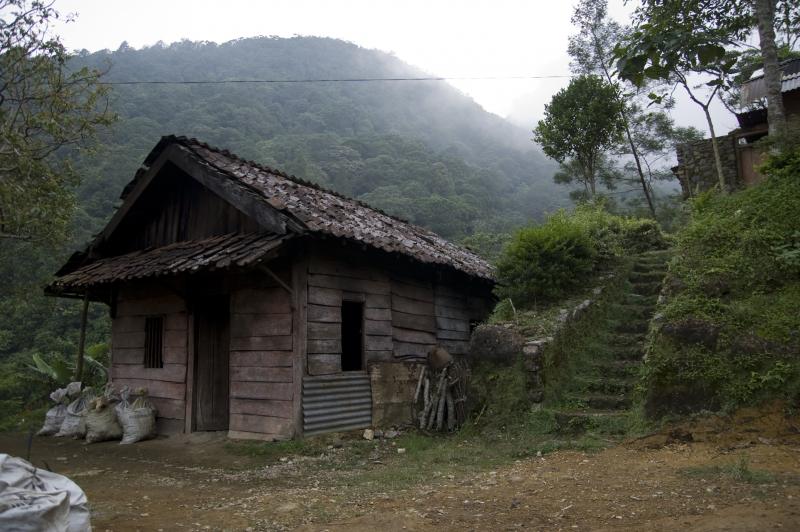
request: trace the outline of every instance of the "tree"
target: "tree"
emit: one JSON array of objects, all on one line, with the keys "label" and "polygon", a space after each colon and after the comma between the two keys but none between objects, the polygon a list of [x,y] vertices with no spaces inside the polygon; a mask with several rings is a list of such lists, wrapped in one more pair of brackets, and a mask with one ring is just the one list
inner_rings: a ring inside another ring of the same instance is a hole
[{"label": "tree", "polygon": [[[624,30],[618,23],[607,19],[607,0],[583,0],[576,6],[571,22],[581,31],[569,38],[568,54],[573,58],[571,69],[581,74],[601,74],[608,83],[613,84],[612,73],[613,48],[622,37]],[[655,218],[656,214],[650,189],[646,181],[638,149],[631,133],[629,122],[630,106],[622,106],[621,117],[626,139],[651,215]]]},{"label": "tree", "polygon": [[775,16],[776,0],[755,0],[754,4],[762,58],[764,67],[764,79],[766,87],[768,107],[767,107],[769,134],[773,138],[781,136],[786,132],[786,118],[783,104],[781,87],[782,83],[782,75],[778,61],[778,54],[775,35]]},{"label": "tree", "polygon": [[[717,138],[709,109],[718,92],[730,85],[737,61],[738,52],[728,50],[747,36],[752,20],[746,8],[747,0],[644,0],[634,15],[634,30],[614,49],[619,76],[641,87],[649,80],[660,80],[683,88],[691,100],[702,108],[708,124],[720,188],[724,191],[728,189],[723,170]],[[693,76],[705,77],[699,86],[689,79]],[[655,101],[661,101],[663,95],[650,94]],[[702,87],[709,89],[703,93]]]},{"label": "tree", "polygon": [[0,0],[0,239],[17,238],[44,238],[56,241],[62,236],[74,208],[73,188],[79,181],[65,152],[70,148],[88,146],[98,127],[110,124],[113,118],[107,107],[108,88],[99,83],[101,72],[84,68],[72,71],[69,66],[70,55],[57,36],[50,35],[50,24],[60,17],[52,3],[32,0]]},{"label": "tree", "polygon": [[592,199],[596,194],[596,183],[602,155],[619,143],[623,127],[621,116],[623,104],[618,97],[618,88],[596,76],[582,75],[571,80],[568,87],[559,91],[545,107],[545,118],[539,122],[534,132],[534,140],[540,143],[545,154],[562,164],[568,163],[570,168],[577,170],[572,172],[589,192]]},{"label": "tree", "polygon": [[[742,66],[742,59],[749,63],[751,56],[746,49],[746,39],[757,24],[761,42],[760,64],[764,67],[768,93],[767,102],[773,116],[769,120],[776,133],[785,129],[780,88],[779,54],[776,46],[775,27],[779,27],[785,48],[780,53],[786,55],[798,41],[800,25],[800,6],[793,0],[645,0],[634,14],[635,30],[615,48],[618,71],[621,77],[641,86],[648,79],[662,80],[683,87],[691,99],[703,109],[708,123],[720,186],[724,191],[727,187],[724,179],[714,127],[708,108],[716,95],[729,106],[731,102],[723,97],[723,93],[731,90],[746,79],[736,76]],[[688,79],[693,75],[706,75],[705,84],[693,85]],[[704,86],[709,90],[704,97],[697,89]],[[653,99],[657,101],[663,96],[652,94]]]}]

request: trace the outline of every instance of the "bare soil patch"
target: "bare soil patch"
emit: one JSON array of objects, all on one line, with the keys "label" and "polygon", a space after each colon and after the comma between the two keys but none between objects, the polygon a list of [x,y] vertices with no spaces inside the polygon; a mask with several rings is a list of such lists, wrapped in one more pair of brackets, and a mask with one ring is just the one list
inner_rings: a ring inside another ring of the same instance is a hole
[{"label": "bare soil patch", "polygon": [[[732,417],[713,416],[681,423],[644,438],[630,440],[598,452],[560,451],[482,466],[464,460],[459,444],[445,440],[432,458],[429,449],[411,447],[399,454],[398,448],[415,442],[409,437],[388,441],[367,442],[354,435],[338,440],[331,437],[297,445],[284,444],[262,453],[264,446],[229,442],[221,434],[165,438],[124,447],[114,442],[86,445],[81,442],[35,438],[30,460],[73,478],[87,493],[92,506],[94,530],[132,531],[137,530],[532,530],[729,530],[800,529],[800,420],[777,405],[769,409],[745,410]],[[26,437],[18,433],[0,435],[0,450],[25,457]]]}]

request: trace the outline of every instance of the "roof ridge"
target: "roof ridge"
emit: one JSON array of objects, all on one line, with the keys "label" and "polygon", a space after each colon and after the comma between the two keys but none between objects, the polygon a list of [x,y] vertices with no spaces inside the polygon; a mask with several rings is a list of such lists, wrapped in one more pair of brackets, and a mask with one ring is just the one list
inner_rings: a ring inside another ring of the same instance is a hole
[{"label": "roof ridge", "polygon": [[379,213],[392,219],[411,226],[429,233],[436,234],[431,231],[408,220],[395,215],[390,214],[361,200],[343,194],[310,181],[258,162],[241,157],[225,148],[218,148],[196,138],[183,136],[170,135],[163,138],[173,139],[183,145],[189,147],[196,145],[225,156],[271,174],[281,177],[299,185],[308,187],[355,203],[360,206]]},{"label": "roof ridge", "polygon": [[365,203],[270,167],[238,156],[227,149],[218,148],[193,137],[169,135],[161,138],[146,160],[145,166],[154,161],[171,145],[186,151],[192,158],[258,194],[260,199],[295,219],[308,230],[368,245],[380,250],[407,255],[421,262],[447,266],[472,276],[493,280],[495,271],[490,263],[470,248],[453,242],[430,230],[384,212]]}]

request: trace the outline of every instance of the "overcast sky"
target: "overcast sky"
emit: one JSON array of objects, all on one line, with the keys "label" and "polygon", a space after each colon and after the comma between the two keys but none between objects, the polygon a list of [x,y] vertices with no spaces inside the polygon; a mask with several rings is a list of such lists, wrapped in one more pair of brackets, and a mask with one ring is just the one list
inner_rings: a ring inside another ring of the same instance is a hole
[{"label": "overcast sky", "polygon": [[[56,0],[56,7],[62,13],[77,13],[76,21],[58,26],[57,30],[69,48],[90,50],[117,49],[123,40],[136,48],[162,41],[168,43],[183,39],[223,42],[236,38],[263,35],[283,36],[306,35],[340,38],[362,46],[394,53],[399,58],[436,76],[461,77],[568,75],[567,39],[574,31],[570,24],[573,2],[569,0],[402,0],[279,0],[257,1],[231,0],[137,0]],[[530,129],[542,115],[543,107],[557,90],[569,83],[567,78],[544,80],[455,80],[449,81],[489,111],[512,120]],[[705,132],[707,128],[701,110],[689,102],[681,102],[674,113],[677,122],[683,125],[693,125]],[[736,126],[735,118],[721,108],[714,113],[718,133],[724,133]],[[621,0],[609,0],[611,15],[622,23],[627,21],[633,2],[626,7]]]}]

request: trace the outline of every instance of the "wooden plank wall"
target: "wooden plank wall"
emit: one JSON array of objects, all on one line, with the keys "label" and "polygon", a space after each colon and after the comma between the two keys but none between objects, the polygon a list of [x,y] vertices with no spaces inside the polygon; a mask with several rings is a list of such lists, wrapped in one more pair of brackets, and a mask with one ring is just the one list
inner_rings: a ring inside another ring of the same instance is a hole
[{"label": "wooden plank wall", "polygon": [[366,361],[391,360],[392,352],[391,293],[389,277],[385,272],[369,266],[350,263],[341,258],[336,258],[319,253],[313,253],[309,261],[308,275],[307,344],[308,374],[313,375],[323,375],[341,372],[341,303],[346,299],[364,302],[365,333],[364,342]]},{"label": "wooden plank wall", "polygon": [[[230,417],[229,436],[238,438],[283,439],[291,437],[293,433],[293,366],[292,315],[291,296],[286,289],[276,285],[271,287],[243,288],[233,291],[231,299],[230,402]],[[276,272],[282,279],[289,276],[284,272]]]},{"label": "wooden plank wall", "polygon": [[155,246],[161,246],[180,241],[197,239],[239,231],[243,232],[259,230],[256,222],[224,200],[176,168],[172,168],[172,172],[168,179],[158,179],[153,182],[134,206],[118,230],[119,234],[114,245],[118,253]]},{"label": "wooden plank wall", "polygon": [[412,355],[425,356],[432,347],[437,344],[434,292],[432,283],[428,281],[395,275],[391,281],[392,328],[393,352],[395,357]]},{"label": "wooden plank wall", "polygon": [[443,283],[437,283],[435,290],[435,305],[436,337],[437,343],[454,355],[466,355],[469,349],[470,329],[470,319],[480,312],[472,312],[470,299],[463,290],[459,290]]},{"label": "wooden plank wall", "polygon": [[[159,432],[183,432],[186,404],[186,392],[188,317],[185,303],[178,295],[172,294],[162,287],[143,286],[121,290],[118,297],[116,315],[112,322],[111,380],[118,389],[127,384],[132,390],[141,387],[147,388],[152,401],[158,410]],[[165,319],[163,368],[144,368],[145,317],[153,315],[163,315]]]}]

